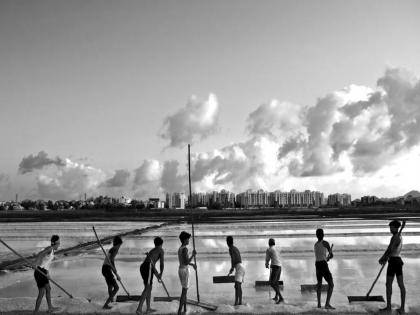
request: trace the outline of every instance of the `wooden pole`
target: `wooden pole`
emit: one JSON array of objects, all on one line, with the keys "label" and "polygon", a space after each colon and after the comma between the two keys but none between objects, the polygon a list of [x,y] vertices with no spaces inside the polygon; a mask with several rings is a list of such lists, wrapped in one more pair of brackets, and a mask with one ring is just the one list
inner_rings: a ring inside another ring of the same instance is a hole
[{"label": "wooden pole", "polygon": [[162,278],[159,275],[159,274],[156,269],[155,264],[155,263],[150,256],[148,252],[145,253],[147,257],[150,261],[151,262],[153,271],[158,279],[158,280],[162,285],[168,297],[168,298],[172,298],[171,297],[164,283]]},{"label": "wooden pole", "polygon": [[[94,233],[98,243],[102,250],[105,256],[109,263],[109,264],[117,276],[119,277],[119,276],[108,255],[103,247],[97,234],[94,226],[92,226]],[[123,284],[121,280],[118,280],[123,288],[127,295],[128,296],[130,296],[129,292],[127,290]]]},{"label": "wooden pole", "polygon": [[[370,297],[369,296],[374,287],[386,264],[387,263],[384,263],[381,268],[379,272],[370,289],[366,295],[366,297]],[[397,234],[399,238],[406,224],[406,221],[404,220],[400,229]],[[391,245],[392,247],[392,244]],[[389,259],[389,256],[388,257]]]},{"label": "wooden pole", "polygon": [[73,298],[73,296],[57,283],[41,270],[33,263],[21,255],[12,248],[2,240],[0,238],[0,242],[10,250],[16,255],[22,259],[32,268],[40,273],[47,278],[55,285],[71,298]]},{"label": "wooden pole", "polygon": [[[193,244],[193,248],[195,252],[195,240],[194,221],[192,209],[192,196],[191,181],[191,177],[190,156],[190,144],[188,144],[188,167],[189,187],[189,204],[191,216],[192,232]],[[196,255],[194,255],[194,263],[196,267],[195,269],[196,281],[197,301],[200,302],[199,288],[197,264],[196,261]]]}]

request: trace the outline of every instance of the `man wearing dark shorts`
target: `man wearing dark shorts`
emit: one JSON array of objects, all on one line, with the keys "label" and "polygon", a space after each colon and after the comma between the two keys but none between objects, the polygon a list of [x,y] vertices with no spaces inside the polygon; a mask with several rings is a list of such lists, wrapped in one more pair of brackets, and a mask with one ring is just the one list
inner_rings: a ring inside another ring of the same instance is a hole
[{"label": "man wearing dark shorts", "polygon": [[156,311],[150,307],[152,286],[153,278],[153,274],[156,272],[155,265],[158,260],[160,261],[160,273],[156,275],[160,282],[164,268],[164,251],[162,247],[163,241],[161,237],[156,237],[154,240],[155,247],[150,252],[146,254],[146,257],[140,267],[140,273],[142,277],[144,284],[144,289],[142,293],[138,307],[135,314],[143,314],[142,309],[145,299],[147,306],[146,313],[150,313]]},{"label": "man wearing dark shorts", "polygon": [[102,309],[111,309],[111,306],[109,306],[119,289],[117,282],[114,277],[114,273],[120,282],[120,278],[117,272],[115,265],[115,258],[118,253],[120,247],[122,243],[121,237],[115,236],[113,240],[113,246],[108,253],[108,257],[105,257],[102,268],[102,275],[104,276],[107,286],[109,295]]},{"label": "man wearing dark shorts", "polygon": [[321,308],[321,297],[322,279],[324,278],[328,284],[328,288],[326,301],[325,306],[326,309],[336,309],[330,305],[330,301],[332,294],[334,286],[333,279],[332,275],[329,269],[327,261],[333,257],[332,249],[327,241],[323,240],[324,236],[324,232],[323,229],[316,229],[316,235],[318,239],[314,246],[314,250],[316,259],[315,266],[316,266],[317,288],[317,296],[318,308]]},{"label": "man wearing dark shorts", "polygon": [[[275,291],[275,296],[273,300],[278,304],[284,301],[284,300],[280,292],[279,283],[278,283],[280,278],[281,272],[281,268],[278,251],[275,248],[275,240],[272,238],[270,238],[268,243],[270,247],[266,251],[266,255],[265,264],[266,268],[271,268],[270,273],[270,277],[269,281],[270,285]],[[271,260],[271,266],[269,265]]]},{"label": "man wearing dark shorts", "polygon": [[51,288],[49,282],[49,269],[52,262],[54,258],[54,253],[58,248],[60,244],[59,236],[54,234],[51,238],[51,246],[49,246],[42,251],[36,255],[34,263],[37,267],[34,272],[34,276],[38,289],[38,296],[36,302],[35,308],[33,314],[36,314],[39,310],[42,300],[42,299],[45,294],[46,298],[49,312],[53,312],[59,309],[53,307],[51,301]]},{"label": "man wearing dark shorts", "polygon": [[386,280],[386,292],[387,304],[385,308],[381,309],[381,311],[391,312],[391,307],[392,285],[395,275],[400,289],[401,303],[401,307],[396,311],[400,314],[405,314],[405,301],[406,291],[403,279],[403,262],[400,255],[402,247],[402,238],[398,231],[401,224],[399,221],[395,220],[389,223],[390,231],[393,235],[391,239],[388,247],[384,254],[379,261],[380,265],[384,265],[388,260],[388,264]]}]

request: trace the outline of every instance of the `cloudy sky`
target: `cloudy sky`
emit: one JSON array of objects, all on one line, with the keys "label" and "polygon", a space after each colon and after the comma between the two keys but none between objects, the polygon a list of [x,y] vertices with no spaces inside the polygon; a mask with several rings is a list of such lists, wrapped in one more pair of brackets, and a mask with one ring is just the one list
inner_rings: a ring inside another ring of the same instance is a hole
[{"label": "cloudy sky", "polygon": [[227,189],[237,193],[247,189],[284,190],[319,190],[325,193],[348,192],[355,198],[368,194],[386,197],[402,195],[413,189],[420,190],[420,40],[420,1],[262,1],[233,0],[191,1],[27,0],[1,0],[0,5],[0,200],[19,198],[70,199],[103,194],[141,198],[161,196],[166,192],[186,190],[187,143],[192,144],[192,179],[194,192]]}]

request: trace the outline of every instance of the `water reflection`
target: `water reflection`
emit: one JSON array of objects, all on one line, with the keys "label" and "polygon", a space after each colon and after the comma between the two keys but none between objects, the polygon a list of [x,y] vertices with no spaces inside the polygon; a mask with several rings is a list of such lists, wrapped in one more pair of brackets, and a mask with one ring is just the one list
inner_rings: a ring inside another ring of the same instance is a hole
[{"label": "water reflection", "polygon": [[[390,236],[386,221],[356,221],[298,222],[241,222],[237,224],[196,224],[196,240],[200,294],[204,300],[230,304],[233,300],[233,284],[213,284],[212,277],[216,275],[226,275],[230,267],[230,258],[224,237],[231,233],[235,238],[235,244],[241,252],[246,272],[244,287],[244,299],[267,299],[267,292],[263,290],[255,290],[255,280],[268,280],[269,270],[264,267],[265,252],[269,236],[276,238],[276,246],[280,251],[282,270],[281,279],[285,282],[283,294],[287,300],[304,303],[309,300],[316,300],[314,293],[300,293],[300,284],[315,284],[315,273],[313,247],[316,240],[314,233],[316,226],[324,226],[327,240],[334,244],[335,256],[329,263],[336,285],[333,299],[339,303],[347,303],[346,296],[365,294],[371,285],[379,270],[378,258],[389,242]],[[143,234],[124,238],[124,243],[117,258],[117,266],[125,284],[132,294],[140,294],[143,288],[138,269],[145,252],[153,248],[153,237],[163,236],[166,261],[164,275],[164,281],[172,295],[179,295],[178,264],[176,252],[180,244],[178,237],[180,231],[190,229],[189,225],[181,224],[174,226],[169,226]],[[51,272],[56,280],[63,283],[69,291],[78,296],[86,295],[96,299],[102,299],[106,294],[106,287],[100,271],[103,259],[100,249],[86,251],[82,256],[64,257],[54,262]],[[420,279],[420,224],[410,222],[404,233],[403,259],[405,263],[404,270],[408,295],[408,303],[414,303],[420,294],[420,288],[417,284]],[[31,271],[1,275],[0,297],[35,296],[36,290]],[[48,228],[53,226],[48,224],[35,229],[33,225],[14,226],[24,234],[24,238],[8,239],[23,252],[33,252],[36,246],[43,245],[52,233]],[[90,232],[91,224],[86,224],[78,230],[73,224],[61,223],[71,242],[86,240],[84,233]],[[384,275],[378,281],[372,294],[385,294]],[[118,225],[119,230],[139,228],[139,223]],[[163,289],[156,283],[153,295],[165,296]],[[195,275],[192,279],[191,295],[195,290]],[[98,231],[102,233],[108,230],[105,223]],[[110,230],[115,231],[115,223],[108,223]],[[39,228],[44,229],[41,235],[36,234]],[[0,237],[5,233],[1,228]],[[59,294],[56,289],[53,294]],[[32,239],[27,238],[32,234]]]}]

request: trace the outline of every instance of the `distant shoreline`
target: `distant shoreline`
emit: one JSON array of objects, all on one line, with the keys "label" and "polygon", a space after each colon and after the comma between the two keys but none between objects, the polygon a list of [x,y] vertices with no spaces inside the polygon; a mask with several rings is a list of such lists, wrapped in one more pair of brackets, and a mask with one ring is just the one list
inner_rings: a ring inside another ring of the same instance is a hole
[{"label": "distant shoreline", "polygon": [[[401,218],[420,219],[420,209],[413,207],[404,208],[380,206],[376,207],[338,208],[320,208],[316,209],[308,208],[286,208],[242,209],[225,209],[221,210],[193,209],[194,221],[199,222],[219,222],[245,220],[294,220],[298,219],[305,220],[320,220],[329,218],[340,219],[360,218],[363,219],[378,219]],[[107,210],[103,209],[81,210],[47,211],[4,211],[0,212],[0,223],[27,222],[57,222],[68,221],[73,222],[96,221],[163,221],[168,222],[187,221],[191,221],[191,211],[188,209],[154,209],[146,210],[124,209]]]}]

